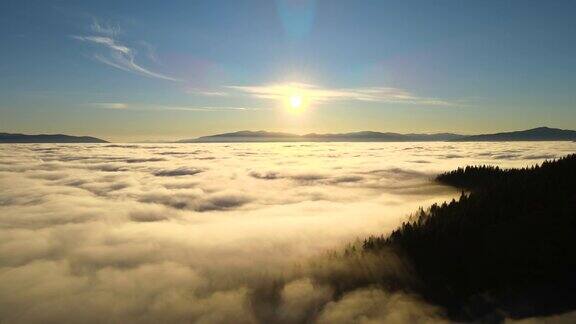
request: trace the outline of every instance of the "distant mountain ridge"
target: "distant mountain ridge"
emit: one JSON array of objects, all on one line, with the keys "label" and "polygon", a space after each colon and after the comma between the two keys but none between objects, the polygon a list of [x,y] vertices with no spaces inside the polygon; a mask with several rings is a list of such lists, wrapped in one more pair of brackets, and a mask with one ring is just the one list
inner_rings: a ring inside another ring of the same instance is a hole
[{"label": "distant mountain ridge", "polygon": [[106,141],[95,137],[87,136],[75,136],[60,134],[46,134],[30,135],[22,134],[4,133],[0,133],[0,143],[109,143]]},{"label": "distant mountain ridge", "polygon": [[[545,127],[539,127],[531,129],[519,131],[503,132],[491,134],[465,135],[450,133],[435,133],[431,134],[423,133],[411,133],[405,134],[389,132],[363,131],[344,133],[333,133],[321,134],[313,133],[301,135],[279,132],[257,131],[240,131],[206,136],[190,139],[179,140],[178,143],[202,143],[257,142],[429,142],[433,141],[450,142],[477,142],[484,141],[488,142],[507,141],[576,141],[576,131]],[[108,141],[99,138],[88,136],[76,136],[61,134],[41,134],[33,135],[13,133],[0,133],[0,143],[108,143]]]},{"label": "distant mountain ridge", "polygon": [[455,141],[572,141],[576,140],[576,131],[545,127],[540,127],[521,131],[504,132],[492,134],[485,134],[468,136],[452,140]]},{"label": "distant mountain ridge", "polygon": [[462,137],[462,135],[449,133],[427,134],[403,134],[387,132],[386,133],[369,131],[360,131],[362,132],[357,132],[338,134],[309,134],[301,136],[307,139],[325,139],[330,140],[347,139],[351,139],[371,141],[443,141],[450,140]]},{"label": "distant mountain ridge", "polygon": [[303,135],[276,132],[256,131],[240,131],[236,132],[220,134],[200,137],[195,139],[186,139],[177,142],[184,143],[228,142],[398,142],[421,141],[446,141],[460,138],[462,135],[448,133],[428,134],[406,134],[366,131],[346,133],[328,134],[318,134],[314,133]]},{"label": "distant mountain ridge", "polygon": [[287,133],[276,132],[260,131],[236,131],[238,132],[219,134],[202,137],[201,138],[213,138],[230,137],[232,138],[241,137],[268,138],[273,138],[294,137],[298,137],[298,135],[291,134]]},{"label": "distant mountain ridge", "polygon": [[576,141],[576,131],[545,127],[539,127],[533,129],[518,131],[476,135],[463,135],[451,133],[420,134],[416,133],[403,134],[388,132],[361,131],[357,132],[329,134],[320,134],[312,133],[304,135],[300,135],[278,132],[256,131],[241,131],[200,137],[193,139],[185,139],[177,142],[184,143],[234,142],[410,142],[443,141],[466,142],[487,141],[491,142],[496,141]]}]

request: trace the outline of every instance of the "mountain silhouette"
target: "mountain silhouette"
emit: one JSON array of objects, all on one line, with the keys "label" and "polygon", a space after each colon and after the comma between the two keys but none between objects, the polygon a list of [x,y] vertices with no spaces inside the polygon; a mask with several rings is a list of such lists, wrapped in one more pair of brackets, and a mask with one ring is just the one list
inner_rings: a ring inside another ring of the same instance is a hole
[{"label": "mountain silhouette", "polygon": [[462,135],[448,133],[430,134],[403,134],[387,132],[388,133],[369,131],[364,131],[347,133],[325,134],[318,134],[314,133],[303,135],[276,132],[258,131],[240,131],[236,132],[228,133],[200,137],[195,139],[187,139],[178,141],[182,143],[199,142],[199,143],[206,142],[400,142],[423,141],[446,141],[456,139],[462,137]]},{"label": "mountain silhouette", "polygon": [[106,141],[98,138],[87,136],[73,136],[61,134],[46,134],[32,135],[20,134],[4,133],[0,133],[0,143],[109,143]]},{"label": "mountain silhouette", "polygon": [[491,134],[486,134],[467,136],[460,138],[454,139],[451,141],[571,141],[576,140],[576,131],[545,127],[539,127],[537,128],[520,131],[506,132]]},{"label": "mountain silhouette", "polygon": [[413,142],[436,141],[452,141],[467,142],[486,141],[490,142],[499,141],[576,141],[576,131],[545,127],[539,127],[533,129],[518,131],[476,135],[463,135],[451,133],[420,134],[416,133],[403,134],[390,132],[363,131],[346,133],[334,133],[322,134],[312,133],[304,135],[277,132],[257,131],[241,131],[205,136],[193,139],[185,139],[177,142],[184,143],[225,142]]}]

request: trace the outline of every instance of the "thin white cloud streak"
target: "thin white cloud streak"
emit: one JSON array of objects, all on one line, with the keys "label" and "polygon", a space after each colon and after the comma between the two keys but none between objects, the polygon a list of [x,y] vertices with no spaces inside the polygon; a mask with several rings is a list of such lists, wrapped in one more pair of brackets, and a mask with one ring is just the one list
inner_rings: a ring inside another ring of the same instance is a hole
[{"label": "thin white cloud streak", "polygon": [[117,44],[115,40],[109,37],[99,36],[73,36],[71,37],[77,40],[91,42],[98,44],[104,45],[113,50],[124,54],[131,54],[132,52],[133,51],[129,48],[125,46],[118,44]]},{"label": "thin white cloud streak", "polygon": [[228,93],[224,91],[211,91],[196,89],[188,89],[190,90],[185,91],[190,94],[195,94],[205,96],[211,96],[218,97],[229,96],[229,93]]},{"label": "thin white cloud streak", "polygon": [[254,111],[261,110],[260,108],[240,107],[202,107],[180,106],[166,106],[162,105],[158,106],[143,106],[135,104],[124,103],[120,102],[106,102],[104,103],[91,103],[88,105],[98,108],[121,110],[148,111],[163,111],[167,110],[178,111],[210,112],[221,112],[225,111],[232,112],[236,111],[240,112],[245,111]]},{"label": "thin white cloud streak", "polygon": [[[162,79],[172,81],[180,81],[182,80],[170,76],[152,71],[136,63],[135,59],[137,52],[136,50],[121,43],[112,37],[109,32],[103,36],[81,36],[73,35],[72,38],[79,41],[86,42],[101,46],[108,50],[107,54],[105,55],[98,53],[93,54],[93,58],[100,62],[121,70],[134,73],[148,77]],[[95,25],[98,26],[95,30],[105,30],[99,25]]]},{"label": "thin white cloud streak", "polygon": [[228,86],[228,88],[251,96],[256,98],[280,100],[295,95],[299,95],[308,99],[314,102],[322,103],[334,101],[356,101],[421,105],[440,106],[453,106],[454,103],[443,99],[428,97],[421,97],[407,90],[393,87],[371,87],[349,88],[325,88],[311,84],[301,83],[287,83],[285,84],[275,84],[259,86]]},{"label": "thin white cloud streak", "polygon": [[158,109],[169,110],[192,111],[214,112],[221,111],[253,111],[262,110],[258,108],[238,107],[196,107],[176,106],[159,106]]},{"label": "thin white cloud streak", "polygon": [[127,109],[128,107],[128,105],[124,103],[114,102],[108,102],[104,103],[91,103],[90,105],[100,108],[111,109]]}]

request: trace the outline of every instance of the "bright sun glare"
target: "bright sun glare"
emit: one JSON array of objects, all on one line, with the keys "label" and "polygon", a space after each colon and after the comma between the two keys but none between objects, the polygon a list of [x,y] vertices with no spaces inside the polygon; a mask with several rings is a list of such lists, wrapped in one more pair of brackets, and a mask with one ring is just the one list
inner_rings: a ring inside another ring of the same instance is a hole
[{"label": "bright sun glare", "polygon": [[290,103],[290,107],[295,110],[300,108],[302,105],[302,97],[298,95],[294,95],[289,98]]}]

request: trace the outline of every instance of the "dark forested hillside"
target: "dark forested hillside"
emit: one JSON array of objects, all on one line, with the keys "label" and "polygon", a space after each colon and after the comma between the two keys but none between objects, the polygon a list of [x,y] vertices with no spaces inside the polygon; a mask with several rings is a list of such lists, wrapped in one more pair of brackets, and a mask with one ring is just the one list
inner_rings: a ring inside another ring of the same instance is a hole
[{"label": "dark forested hillside", "polygon": [[459,320],[491,319],[495,321],[505,314],[510,317],[521,317],[550,314],[576,309],[576,213],[576,154],[558,160],[545,162],[540,166],[514,170],[504,170],[493,167],[468,167],[440,175],[437,180],[463,189],[470,192],[447,204],[434,205],[426,211],[422,210],[413,219],[387,237],[371,237],[364,241],[363,250],[373,252],[393,250],[410,262],[422,283],[415,290],[429,301],[445,307],[452,319]]}]

